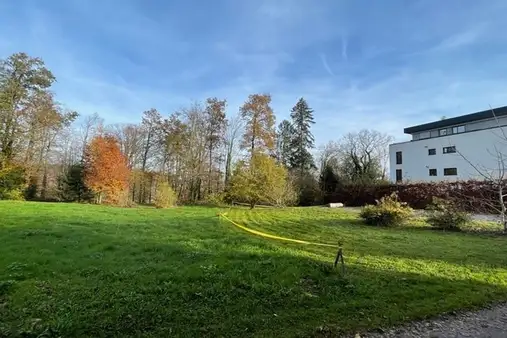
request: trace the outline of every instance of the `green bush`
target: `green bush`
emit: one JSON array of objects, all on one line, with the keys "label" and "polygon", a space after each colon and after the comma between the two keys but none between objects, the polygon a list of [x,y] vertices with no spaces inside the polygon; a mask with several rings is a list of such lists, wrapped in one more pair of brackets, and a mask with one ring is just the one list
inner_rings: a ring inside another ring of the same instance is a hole
[{"label": "green bush", "polygon": [[14,190],[3,191],[0,195],[1,198],[0,199],[7,200],[12,200],[21,201],[25,200],[24,191],[17,189],[12,189]]},{"label": "green bush", "polygon": [[211,206],[223,206],[227,204],[226,201],[226,197],[227,197],[225,193],[212,193],[208,195],[207,195],[205,199],[204,203]]},{"label": "green bush", "polygon": [[0,162],[0,200],[24,200],[24,191],[26,187],[25,172],[24,168],[17,166],[5,166],[2,168]]},{"label": "green bush", "polygon": [[177,202],[177,198],[176,194],[173,190],[168,182],[164,181],[159,183],[157,187],[154,202],[155,207],[160,208],[167,208],[175,206]]},{"label": "green bush", "polygon": [[398,226],[403,224],[412,214],[412,209],[400,201],[395,192],[389,196],[386,196],[377,201],[375,205],[368,205],[362,208],[360,215],[367,225],[384,226]]},{"label": "green bush", "polygon": [[471,222],[471,216],[467,213],[459,210],[452,201],[439,198],[433,198],[432,202],[428,208],[431,214],[427,217],[427,221],[432,227],[448,230],[460,230],[462,226],[463,226]]}]

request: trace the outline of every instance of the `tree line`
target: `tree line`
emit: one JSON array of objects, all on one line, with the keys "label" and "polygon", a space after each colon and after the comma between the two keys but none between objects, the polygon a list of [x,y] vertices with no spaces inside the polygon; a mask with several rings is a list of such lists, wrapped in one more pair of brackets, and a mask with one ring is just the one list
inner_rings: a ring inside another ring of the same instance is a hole
[{"label": "tree line", "polygon": [[291,110],[289,119],[282,121],[277,125],[269,94],[261,93],[250,95],[235,114],[231,114],[226,99],[213,97],[201,102],[196,102],[166,115],[154,108],[144,111],[138,123],[106,125],[98,113],[87,115],[63,108],[51,90],[55,77],[40,58],[32,57],[24,53],[16,53],[0,61],[0,199],[13,199],[105,202],[115,204],[151,204],[160,196],[170,195],[179,201],[191,203],[206,200],[234,201],[247,203],[252,206],[261,203],[280,205],[296,204],[309,205],[321,202],[323,194],[332,192],[342,184],[373,184],[387,179],[387,146],[391,139],[385,134],[368,129],[345,135],[340,139],[317,149],[311,129],[314,124],[314,112],[304,98],[300,98]]}]

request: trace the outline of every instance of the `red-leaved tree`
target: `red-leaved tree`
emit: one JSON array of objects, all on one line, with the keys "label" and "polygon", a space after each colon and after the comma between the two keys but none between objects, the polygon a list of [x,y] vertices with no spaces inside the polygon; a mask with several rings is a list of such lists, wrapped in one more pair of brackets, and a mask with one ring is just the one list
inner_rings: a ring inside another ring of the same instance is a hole
[{"label": "red-leaved tree", "polygon": [[116,138],[107,136],[97,136],[90,141],[85,150],[84,163],[84,171],[85,183],[96,195],[96,202],[99,204],[105,201],[109,203],[116,204],[120,202],[122,195],[128,187],[130,172],[127,163],[126,157],[121,151]]}]

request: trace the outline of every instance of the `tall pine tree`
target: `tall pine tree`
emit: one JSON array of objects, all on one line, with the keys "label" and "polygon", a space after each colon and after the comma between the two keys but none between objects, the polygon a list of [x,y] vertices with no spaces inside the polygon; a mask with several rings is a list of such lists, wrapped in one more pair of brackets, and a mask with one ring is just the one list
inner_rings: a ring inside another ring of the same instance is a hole
[{"label": "tall pine tree", "polygon": [[290,163],[292,140],[293,131],[291,123],[287,120],[283,120],[278,126],[276,142],[277,159],[279,163],[280,163],[286,167],[289,167]]},{"label": "tall pine tree", "polygon": [[314,137],[310,131],[311,125],[315,123],[313,117],[313,110],[310,108],[305,100],[302,97],[291,110],[292,128],[291,148],[290,167],[298,172],[302,176],[310,170],[316,167],[315,166],[312,154],[310,153],[310,149],[314,148]]}]

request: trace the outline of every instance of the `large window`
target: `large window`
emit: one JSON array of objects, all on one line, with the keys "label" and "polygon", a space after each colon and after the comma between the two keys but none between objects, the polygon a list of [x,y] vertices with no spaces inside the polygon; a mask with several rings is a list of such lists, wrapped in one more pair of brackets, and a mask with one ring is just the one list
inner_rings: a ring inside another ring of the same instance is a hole
[{"label": "large window", "polygon": [[456,176],[457,174],[457,168],[444,168],[444,176]]},{"label": "large window", "polygon": [[456,153],[456,147],[454,146],[451,146],[447,147],[443,147],[443,153],[446,154],[452,153]]},{"label": "large window", "polygon": [[462,126],[457,126],[452,128],[452,132],[453,134],[464,133],[465,131],[465,127],[464,125]]},{"label": "large window", "polygon": [[446,136],[447,134],[447,129],[440,129],[439,132],[439,136]]},{"label": "large window", "polygon": [[429,176],[437,176],[437,169],[429,169]]},{"label": "large window", "polygon": [[436,155],[436,149],[434,148],[430,149],[428,149],[428,155]]},{"label": "large window", "polygon": [[403,152],[399,151],[397,152],[396,153],[396,163],[397,165],[402,164],[402,153]]},{"label": "large window", "polygon": [[396,182],[401,182],[402,180],[402,170],[400,169],[396,169]]}]

